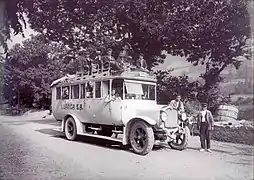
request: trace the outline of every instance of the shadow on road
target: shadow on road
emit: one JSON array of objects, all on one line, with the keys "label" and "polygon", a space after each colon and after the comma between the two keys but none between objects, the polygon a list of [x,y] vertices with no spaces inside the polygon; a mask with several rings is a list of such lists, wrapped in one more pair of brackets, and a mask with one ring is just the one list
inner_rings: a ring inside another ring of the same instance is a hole
[{"label": "shadow on road", "polygon": [[[124,146],[120,143],[108,140],[96,138],[97,137],[81,136],[77,136],[77,138],[75,141],[75,142],[80,143],[88,143],[88,144],[97,146],[105,148],[109,148],[115,150],[123,150],[129,152],[130,152],[131,149],[128,147]],[[49,135],[52,137],[57,138],[63,139],[67,141],[68,141],[63,133],[61,132],[56,131],[52,129],[39,129],[41,130],[36,130],[34,131]]]},{"label": "shadow on road", "polygon": [[[75,141],[75,142],[80,143],[86,143],[92,145],[98,146],[104,148],[109,148],[115,150],[122,150],[124,151],[133,153],[132,150],[133,149],[129,146],[125,146],[120,143],[117,142],[99,138],[86,136],[77,136],[77,138]],[[62,132],[56,131],[52,129],[41,129],[39,130],[34,130],[37,132],[44,133],[42,134],[50,135],[50,137],[59,138],[68,141],[65,136]],[[170,147],[164,144],[155,144],[153,148],[153,151],[161,151],[167,149],[171,149]]]},{"label": "shadow on road", "polygon": [[61,124],[54,119],[48,119],[32,120],[22,120],[18,119],[20,120],[5,120],[0,122],[5,123],[11,125],[18,125],[16,126],[25,125],[30,123],[39,124],[45,124],[58,126]]}]

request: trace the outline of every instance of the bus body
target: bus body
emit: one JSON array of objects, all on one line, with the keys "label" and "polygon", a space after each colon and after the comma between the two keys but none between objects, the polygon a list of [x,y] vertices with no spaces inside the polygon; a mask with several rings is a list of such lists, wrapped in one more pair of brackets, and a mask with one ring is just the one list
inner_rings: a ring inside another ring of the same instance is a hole
[{"label": "bus body", "polygon": [[[90,75],[75,74],[55,81],[51,84],[52,90],[52,111],[55,119],[62,122],[61,131],[65,132],[65,134],[68,140],[74,140],[77,135],[84,135],[98,137],[122,142],[123,145],[131,144],[136,153],[144,155],[150,152],[156,140],[168,142],[171,147],[182,150],[186,147],[188,138],[185,127],[180,126],[179,119],[176,111],[168,106],[158,105],[156,101],[156,78],[148,72],[136,70],[132,71],[126,71],[113,73],[109,71],[97,73]],[[184,139],[181,144],[175,142],[179,134],[183,135]]]}]

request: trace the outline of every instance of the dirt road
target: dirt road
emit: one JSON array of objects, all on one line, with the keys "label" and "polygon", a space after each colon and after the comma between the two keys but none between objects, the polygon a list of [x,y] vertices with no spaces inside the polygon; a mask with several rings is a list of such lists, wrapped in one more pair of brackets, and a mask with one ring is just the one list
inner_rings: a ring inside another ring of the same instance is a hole
[{"label": "dirt road", "polygon": [[188,148],[184,151],[177,151],[173,150],[168,147],[156,146],[152,152],[146,156],[139,156],[127,150],[123,150],[118,144],[105,145],[102,141],[85,137],[76,142],[66,141],[61,133],[51,130],[59,124],[50,119],[44,119],[32,120],[25,117],[6,117],[0,116],[0,179],[4,179],[8,180],[13,179],[21,180],[52,179],[74,180],[95,179],[101,180],[106,179],[112,180],[117,179],[135,179],[158,180],[156,179],[179,180],[189,179],[198,180],[215,180],[219,179],[224,180],[248,180],[253,179],[252,148],[244,145],[216,142],[212,141],[212,153],[203,152],[199,152],[199,140],[195,137],[191,137]]}]

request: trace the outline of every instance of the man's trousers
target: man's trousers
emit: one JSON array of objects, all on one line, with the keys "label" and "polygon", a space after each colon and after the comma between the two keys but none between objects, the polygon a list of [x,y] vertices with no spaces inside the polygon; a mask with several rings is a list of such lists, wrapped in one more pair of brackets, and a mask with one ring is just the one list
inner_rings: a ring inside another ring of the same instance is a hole
[{"label": "man's trousers", "polygon": [[207,146],[207,149],[210,149],[211,143],[210,141],[211,137],[211,130],[208,130],[208,123],[206,122],[201,122],[200,129],[200,136],[201,148],[205,149],[206,147],[204,146]]}]

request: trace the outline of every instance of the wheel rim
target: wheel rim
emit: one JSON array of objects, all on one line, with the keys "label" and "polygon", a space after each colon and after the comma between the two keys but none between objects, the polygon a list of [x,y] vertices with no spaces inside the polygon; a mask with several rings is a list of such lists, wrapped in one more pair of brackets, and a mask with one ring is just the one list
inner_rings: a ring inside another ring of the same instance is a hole
[{"label": "wheel rim", "polygon": [[137,127],[133,132],[133,141],[132,141],[135,148],[139,150],[142,150],[146,148],[147,144],[147,140],[148,140],[146,131],[141,127]]},{"label": "wheel rim", "polygon": [[184,142],[186,137],[185,133],[181,133],[180,135],[179,132],[176,136],[176,139],[172,142],[177,145],[182,145]]},{"label": "wheel rim", "polygon": [[74,134],[74,124],[70,121],[68,121],[67,126],[67,131],[70,136],[73,136]]}]

